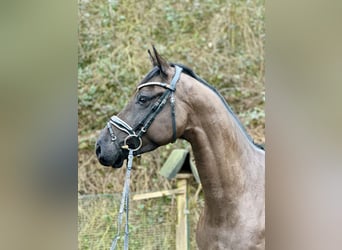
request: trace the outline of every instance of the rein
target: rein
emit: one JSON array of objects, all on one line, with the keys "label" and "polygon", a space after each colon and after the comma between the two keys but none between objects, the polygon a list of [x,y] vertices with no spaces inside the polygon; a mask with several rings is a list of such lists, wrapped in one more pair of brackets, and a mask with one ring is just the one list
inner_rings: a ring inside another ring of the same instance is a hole
[{"label": "rein", "polygon": [[127,123],[117,116],[112,116],[107,124],[108,129],[111,137],[111,141],[117,145],[120,149],[117,138],[112,128],[112,125],[128,135],[124,140],[124,144],[121,148],[129,151],[127,163],[127,168],[124,186],[122,194],[118,218],[117,219],[117,233],[113,240],[110,250],[116,250],[117,242],[120,237],[120,230],[122,222],[122,216],[125,209],[126,213],[125,231],[124,240],[124,250],[128,250],[129,238],[129,224],[128,220],[129,216],[129,203],[130,181],[130,174],[132,167],[134,152],[140,149],[142,145],[142,136],[149,128],[156,117],[164,107],[169,97],[170,97],[171,111],[173,133],[172,140],[173,143],[177,139],[175,115],[175,102],[174,93],[176,89],[176,85],[180,77],[182,70],[182,68],[176,65],[175,67],[176,71],[169,85],[165,83],[155,82],[149,82],[139,85],[137,89],[139,90],[144,87],[149,86],[159,86],[166,89],[162,96],[159,99],[153,106],[151,110],[134,129]]},{"label": "rein", "polygon": [[129,236],[129,225],[128,221],[129,215],[129,202],[130,182],[130,173],[132,168],[133,156],[133,150],[129,150],[129,152],[127,164],[127,168],[125,180],[124,187],[122,194],[122,195],[117,223],[117,233],[114,238],[111,246],[110,250],[115,250],[117,245],[117,242],[120,237],[120,230],[122,222],[122,216],[125,208],[126,214],[125,230],[124,243],[124,250],[128,250]]}]

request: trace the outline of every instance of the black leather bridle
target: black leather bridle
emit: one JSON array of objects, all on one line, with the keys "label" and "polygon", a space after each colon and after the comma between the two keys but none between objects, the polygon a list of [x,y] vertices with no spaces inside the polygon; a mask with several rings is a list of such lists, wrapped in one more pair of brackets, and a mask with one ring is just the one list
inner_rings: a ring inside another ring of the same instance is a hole
[{"label": "black leather bridle", "polygon": [[117,116],[112,116],[108,122],[107,125],[111,138],[111,142],[115,142],[117,138],[112,128],[112,125],[129,135],[124,139],[124,144],[121,148],[136,151],[140,149],[142,145],[142,140],[141,138],[147,131],[156,117],[161,111],[167,102],[168,98],[170,97],[172,124],[173,133],[172,140],[173,143],[177,138],[176,130],[175,109],[175,102],[174,93],[176,90],[176,85],[180,77],[181,73],[183,69],[175,64],[175,73],[170,83],[170,84],[163,83],[159,82],[149,82],[141,84],[137,87],[138,91],[143,88],[147,86],[158,86],[162,87],[166,89],[157,102],[154,103],[151,110],[138,124],[135,128],[133,128],[123,120]]}]

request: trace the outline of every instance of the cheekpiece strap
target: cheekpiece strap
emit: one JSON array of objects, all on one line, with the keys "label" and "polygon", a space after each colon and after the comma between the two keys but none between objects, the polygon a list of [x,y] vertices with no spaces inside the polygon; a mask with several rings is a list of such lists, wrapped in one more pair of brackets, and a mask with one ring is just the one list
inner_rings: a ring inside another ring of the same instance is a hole
[{"label": "cheekpiece strap", "polygon": [[175,66],[176,71],[174,75],[174,76],[171,81],[170,85],[170,89],[173,91],[177,90],[176,89],[176,85],[180,77],[182,70],[182,68],[176,65]]}]

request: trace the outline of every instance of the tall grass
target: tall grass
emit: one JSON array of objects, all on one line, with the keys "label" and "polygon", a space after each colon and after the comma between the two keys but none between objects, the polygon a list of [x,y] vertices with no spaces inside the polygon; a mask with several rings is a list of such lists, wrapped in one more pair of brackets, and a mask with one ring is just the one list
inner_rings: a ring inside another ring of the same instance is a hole
[{"label": "tall grass", "polygon": [[[175,249],[175,236],[177,213],[175,203],[171,198],[167,197],[156,200],[146,200],[130,203],[129,228],[130,235],[129,242],[130,249],[148,250],[151,249]],[[120,195],[98,195],[96,196],[84,196],[79,199],[79,216],[78,220],[79,226],[79,249],[86,250],[96,250],[109,249],[113,239],[117,232],[117,214],[120,202]],[[120,233],[120,237],[118,241],[118,249],[122,249],[125,228],[124,227],[125,215],[123,215],[123,222]]]}]

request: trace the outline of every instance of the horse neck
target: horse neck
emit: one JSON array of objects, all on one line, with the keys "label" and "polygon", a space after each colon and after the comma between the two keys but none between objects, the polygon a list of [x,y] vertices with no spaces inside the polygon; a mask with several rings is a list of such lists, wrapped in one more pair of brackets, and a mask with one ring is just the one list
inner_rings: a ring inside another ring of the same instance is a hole
[{"label": "horse neck", "polygon": [[206,203],[215,208],[223,207],[227,208],[238,201],[247,190],[249,183],[262,182],[261,163],[262,159],[260,157],[261,152],[251,143],[232,114],[226,108],[217,94],[201,83],[197,83],[191,90],[190,100],[188,104],[191,110],[189,114],[187,127],[183,136],[192,146],[196,164],[200,177],[205,197]]}]

